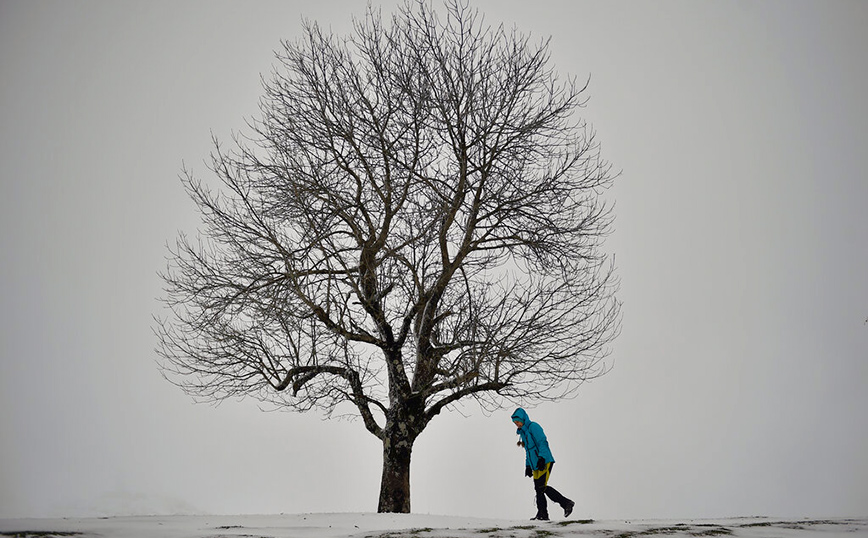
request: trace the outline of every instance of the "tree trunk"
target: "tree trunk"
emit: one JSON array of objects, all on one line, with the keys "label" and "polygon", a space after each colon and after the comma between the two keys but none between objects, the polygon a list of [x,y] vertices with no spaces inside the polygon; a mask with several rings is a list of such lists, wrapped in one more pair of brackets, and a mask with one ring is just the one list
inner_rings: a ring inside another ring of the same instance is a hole
[{"label": "tree trunk", "polygon": [[415,436],[410,433],[404,423],[399,423],[397,428],[387,428],[387,434],[383,443],[383,468],[379,500],[378,513],[410,513],[411,509],[410,496],[410,475],[411,453]]}]

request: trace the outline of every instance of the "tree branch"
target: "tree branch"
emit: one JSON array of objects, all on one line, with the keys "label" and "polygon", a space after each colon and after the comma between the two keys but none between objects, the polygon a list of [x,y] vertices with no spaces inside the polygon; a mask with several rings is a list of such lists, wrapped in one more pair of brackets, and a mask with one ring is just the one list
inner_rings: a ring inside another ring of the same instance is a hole
[{"label": "tree branch", "polygon": [[301,366],[288,370],[281,383],[271,385],[278,392],[285,390],[291,385],[293,396],[297,396],[304,386],[318,376],[325,374],[329,374],[343,378],[349,383],[352,393],[351,401],[355,404],[359,411],[367,430],[378,438],[383,438],[383,430],[377,423],[368,404],[373,403],[385,413],[387,409],[383,404],[365,394],[358,372],[349,368],[333,366]]}]

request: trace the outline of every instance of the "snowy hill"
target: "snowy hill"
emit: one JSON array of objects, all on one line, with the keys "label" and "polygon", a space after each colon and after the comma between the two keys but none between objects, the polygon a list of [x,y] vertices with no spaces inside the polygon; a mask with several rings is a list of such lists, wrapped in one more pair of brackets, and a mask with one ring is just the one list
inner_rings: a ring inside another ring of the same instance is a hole
[{"label": "snowy hill", "polygon": [[298,515],[230,516],[154,516],[74,519],[0,519],[0,536],[31,537],[74,536],[82,538],[98,537],[115,538],[290,538],[570,538],[642,538],[650,536],[706,537],[713,536],[731,536],[735,538],[830,538],[838,536],[859,537],[868,535],[868,518],[852,519],[807,519],[737,518],[706,520],[653,520],[631,521],[557,520],[550,522],[539,522],[409,514],[302,514]]}]

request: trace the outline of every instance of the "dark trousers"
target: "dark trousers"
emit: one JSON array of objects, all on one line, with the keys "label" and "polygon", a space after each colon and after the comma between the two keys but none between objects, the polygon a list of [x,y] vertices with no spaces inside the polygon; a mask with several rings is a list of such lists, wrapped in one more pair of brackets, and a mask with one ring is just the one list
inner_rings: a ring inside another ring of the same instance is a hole
[{"label": "dark trousers", "polygon": [[552,487],[547,485],[554,463],[549,463],[543,472],[534,471],[534,486],[536,494],[537,514],[537,518],[548,518],[547,503],[546,496],[564,509],[572,502]]}]

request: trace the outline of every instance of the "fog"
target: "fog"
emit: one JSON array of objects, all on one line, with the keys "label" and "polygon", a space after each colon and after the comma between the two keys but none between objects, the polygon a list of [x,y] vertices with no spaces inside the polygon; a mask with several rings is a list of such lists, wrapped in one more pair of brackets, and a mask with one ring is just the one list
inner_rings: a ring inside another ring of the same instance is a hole
[{"label": "fog", "polygon": [[[868,92],[868,4],[861,2],[519,1],[475,0],[489,23],[503,23],[542,38],[551,36],[552,63],[560,72],[591,80],[585,117],[595,126],[604,157],[623,172],[607,195],[615,204],[616,226],[605,247],[616,255],[624,322],[610,358],[612,372],[582,387],[575,399],[529,408],[530,416],[546,429],[557,463],[551,484],[577,502],[575,517],[853,516],[868,513],[868,211],[868,109],[863,101]],[[359,421],[324,421],[320,415],[261,411],[250,399],[200,406],[162,378],[156,363],[152,316],[161,312],[159,271],[165,267],[166,243],[198,226],[198,216],[177,178],[183,162],[203,175],[212,133],[226,140],[257,112],[261,74],[269,72],[279,40],[299,37],[303,16],[345,35],[363,2],[66,2],[7,0],[0,4],[0,399],[0,517],[48,517],[158,513],[258,513],[363,512],[376,510],[381,448]],[[415,512],[505,518],[533,515],[533,492],[506,408],[489,416],[470,404],[437,417],[416,444],[411,472]]]}]

